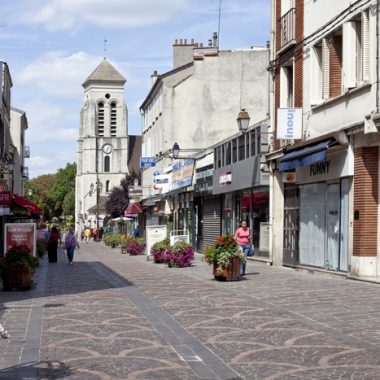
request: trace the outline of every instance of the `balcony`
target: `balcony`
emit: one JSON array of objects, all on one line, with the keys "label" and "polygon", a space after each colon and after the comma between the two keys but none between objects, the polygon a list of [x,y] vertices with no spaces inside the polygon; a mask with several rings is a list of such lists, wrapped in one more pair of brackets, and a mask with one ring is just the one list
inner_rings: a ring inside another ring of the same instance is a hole
[{"label": "balcony", "polygon": [[28,146],[24,146],[24,158],[30,158],[30,147]]},{"label": "balcony", "polygon": [[25,179],[29,179],[29,168],[27,167],[23,167],[22,170],[22,177]]},{"label": "balcony", "polygon": [[28,146],[24,146],[24,158],[30,158],[30,147]]},{"label": "balcony", "polygon": [[286,13],[280,18],[280,34],[281,42],[280,49],[292,44],[293,43],[295,43],[295,8],[293,7]]}]

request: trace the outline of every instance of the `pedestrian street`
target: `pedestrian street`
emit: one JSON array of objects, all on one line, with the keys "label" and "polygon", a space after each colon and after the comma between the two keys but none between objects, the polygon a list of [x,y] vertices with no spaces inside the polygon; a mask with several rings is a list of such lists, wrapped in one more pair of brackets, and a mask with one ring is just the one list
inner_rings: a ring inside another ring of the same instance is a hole
[{"label": "pedestrian street", "polygon": [[34,278],[37,284],[31,291],[0,293],[0,322],[9,332],[11,338],[0,340],[0,379],[75,379],[79,380],[154,379],[379,379],[380,372],[380,285],[350,280],[329,274],[300,272],[282,267],[272,267],[250,260],[247,265],[247,275],[237,282],[214,281],[211,268],[197,255],[193,266],[188,268],[172,268],[148,261],[146,256],[121,255],[120,250],[107,247],[101,242],[89,242],[76,251],[73,265],[68,265],[65,253],[60,248],[57,263],[48,263],[45,256]]}]

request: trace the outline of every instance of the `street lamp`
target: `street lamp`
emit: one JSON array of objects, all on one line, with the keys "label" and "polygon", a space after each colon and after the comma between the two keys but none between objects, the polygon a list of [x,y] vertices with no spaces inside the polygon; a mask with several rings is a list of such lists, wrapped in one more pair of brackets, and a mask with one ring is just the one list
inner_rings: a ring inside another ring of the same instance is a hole
[{"label": "street lamp", "polygon": [[96,241],[99,241],[99,198],[101,191],[102,193],[103,186],[101,182],[97,181],[96,192]]},{"label": "street lamp", "polygon": [[179,155],[180,148],[177,142],[175,142],[172,148],[172,150],[173,158],[177,159]]},{"label": "street lamp", "polygon": [[31,197],[33,193],[32,189],[28,189],[28,197],[30,198]]},{"label": "street lamp", "polygon": [[248,113],[245,109],[241,109],[241,110],[238,115],[237,121],[239,129],[240,132],[246,133],[248,129],[250,120],[250,117]]}]

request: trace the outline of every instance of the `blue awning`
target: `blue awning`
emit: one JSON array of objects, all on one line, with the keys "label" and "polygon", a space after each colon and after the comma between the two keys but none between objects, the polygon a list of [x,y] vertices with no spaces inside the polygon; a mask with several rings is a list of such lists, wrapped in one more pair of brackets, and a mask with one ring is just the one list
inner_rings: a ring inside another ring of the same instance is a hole
[{"label": "blue awning", "polygon": [[319,161],[323,161],[326,157],[326,153],[327,149],[330,145],[334,143],[334,139],[330,139],[314,145],[305,147],[291,151],[283,156],[280,161],[279,171],[282,172],[294,169],[307,165],[309,165]]}]

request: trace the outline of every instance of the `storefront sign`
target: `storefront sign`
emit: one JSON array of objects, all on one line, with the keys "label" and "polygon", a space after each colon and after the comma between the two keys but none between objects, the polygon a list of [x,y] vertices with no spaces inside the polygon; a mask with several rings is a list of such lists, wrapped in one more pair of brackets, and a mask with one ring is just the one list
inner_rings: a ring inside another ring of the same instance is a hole
[{"label": "storefront sign", "polygon": [[196,169],[196,178],[195,193],[204,194],[208,193],[212,194],[213,180],[213,174],[214,170],[213,168],[213,164],[211,164],[204,167]]},{"label": "storefront sign", "polygon": [[297,177],[297,183],[302,184],[322,181],[326,181],[342,177],[353,176],[353,152],[349,149],[327,154],[326,160],[309,165],[304,166],[296,169]]},{"label": "storefront sign", "polygon": [[302,108],[277,108],[277,121],[278,119],[277,128],[277,139],[302,139]]},{"label": "storefront sign", "polygon": [[285,183],[295,183],[296,181],[296,172],[283,172],[282,175],[282,182]]},{"label": "storefront sign", "polygon": [[12,192],[10,191],[0,191],[0,205],[7,206],[11,206],[12,204]]},{"label": "storefront sign", "polygon": [[190,186],[192,185],[193,174],[194,170],[194,159],[187,159],[181,161],[177,163],[172,166],[172,190],[175,190],[179,188]]},{"label": "storefront sign", "polygon": [[4,227],[5,231],[4,236],[5,236],[4,243],[4,252],[6,253],[12,246],[17,245],[26,245],[30,250],[35,257],[36,255],[36,223],[6,223]]},{"label": "storefront sign", "polygon": [[232,183],[232,173],[230,172],[226,172],[228,173],[224,173],[219,176],[219,184],[222,185],[227,185]]}]

